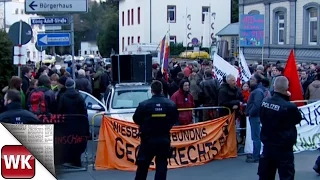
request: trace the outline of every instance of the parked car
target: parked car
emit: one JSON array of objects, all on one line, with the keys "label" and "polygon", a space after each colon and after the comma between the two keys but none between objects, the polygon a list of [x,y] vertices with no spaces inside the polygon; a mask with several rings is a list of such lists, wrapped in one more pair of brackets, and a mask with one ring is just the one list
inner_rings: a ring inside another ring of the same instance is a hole
[{"label": "parked car", "polygon": [[[121,83],[110,87],[106,95],[101,101],[89,94],[85,92],[81,91],[80,92],[84,99],[87,106],[89,121],[90,126],[92,126],[92,121],[91,123],[92,118],[96,113],[105,112],[109,116],[118,119],[133,122],[132,116],[136,108],[139,104],[141,102],[148,99],[152,97],[150,85],[148,85],[141,83]],[[95,117],[94,128],[94,134],[97,135],[99,134],[100,125],[101,125],[102,116]]]}]

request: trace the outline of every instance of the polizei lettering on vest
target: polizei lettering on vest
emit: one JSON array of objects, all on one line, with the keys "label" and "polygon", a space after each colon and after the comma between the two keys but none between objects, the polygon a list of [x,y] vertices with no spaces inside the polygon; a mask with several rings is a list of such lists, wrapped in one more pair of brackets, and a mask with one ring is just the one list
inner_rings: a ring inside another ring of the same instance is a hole
[{"label": "polizei lettering on vest", "polygon": [[50,8],[48,9],[70,9],[72,8],[72,4],[63,4],[59,3],[55,4],[41,3],[40,4],[40,8],[46,9]]}]

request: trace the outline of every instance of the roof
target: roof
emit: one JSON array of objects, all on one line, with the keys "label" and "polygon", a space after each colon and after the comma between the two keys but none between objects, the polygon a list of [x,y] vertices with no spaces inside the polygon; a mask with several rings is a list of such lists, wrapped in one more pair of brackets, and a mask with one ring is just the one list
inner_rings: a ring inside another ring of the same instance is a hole
[{"label": "roof", "polygon": [[115,85],[115,89],[116,91],[127,90],[149,90],[151,88],[150,85],[149,85],[142,83],[119,83],[121,84],[117,84]]},{"label": "roof", "polygon": [[235,23],[232,23],[228,25],[221,30],[215,35],[219,36],[238,36],[239,34],[239,22]]}]

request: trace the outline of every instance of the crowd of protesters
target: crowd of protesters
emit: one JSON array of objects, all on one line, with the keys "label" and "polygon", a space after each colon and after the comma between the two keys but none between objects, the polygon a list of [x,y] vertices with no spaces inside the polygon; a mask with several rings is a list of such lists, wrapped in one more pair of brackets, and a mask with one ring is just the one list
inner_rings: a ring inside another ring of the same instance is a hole
[{"label": "crowd of protesters", "polygon": [[[185,125],[210,120],[230,113],[227,109],[214,110],[209,108],[215,106],[222,106],[227,107],[236,113],[237,120],[243,129],[246,127],[246,117],[249,117],[252,130],[252,137],[254,144],[261,144],[258,132],[260,132],[259,109],[261,103],[264,98],[273,95],[273,88],[272,84],[276,77],[283,75],[285,65],[280,63],[263,65],[249,65],[249,69],[253,75],[248,82],[237,83],[237,78],[232,75],[225,76],[222,83],[214,76],[212,61],[202,60],[204,61],[193,61],[186,63],[172,61],[169,65],[169,76],[165,76],[160,69],[159,65],[155,64],[152,66],[153,78],[160,81],[163,86],[163,94],[170,99],[176,104],[178,109],[204,107],[204,109],[192,111],[188,110],[179,112],[179,116],[176,125]],[[6,94],[0,101],[0,113],[7,111],[0,115],[0,122],[22,123],[32,116],[27,111],[37,114],[41,113],[64,114],[80,114],[87,115],[87,107],[83,99],[78,90],[81,90],[101,99],[101,94],[105,93],[112,82],[111,71],[111,65],[104,66],[100,65],[95,68],[91,66],[84,68],[77,66],[76,71],[76,79],[71,79],[72,68],[61,68],[59,71],[53,67],[43,65],[37,70],[27,67],[22,67],[22,78],[14,75],[10,80],[8,86],[2,90],[2,94]],[[316,100],[320,99],[320,67],[315,64],[309,64],[303,63],[297,65],[300,77],[302,91],[306,100]],[[11,122],[17,120],[9,117],[18,110],[25,115],[17,122]],[[240,143],[244,143],[246,130],[240,130]],[[250,162],[255,162],[255,156],[247,161]],[[238,66],[237,61],[233,66]],[[33,119],[31,123],[35,123]]]}]

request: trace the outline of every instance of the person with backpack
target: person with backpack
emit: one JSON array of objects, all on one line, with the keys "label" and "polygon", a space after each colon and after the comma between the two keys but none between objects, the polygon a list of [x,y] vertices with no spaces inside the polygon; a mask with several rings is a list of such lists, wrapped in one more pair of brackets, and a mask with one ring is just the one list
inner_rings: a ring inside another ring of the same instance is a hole
[{"label": "person with backpack", "polygon": [[260,75],[256,73],[255,74],[251,76],[249,83],[251,90],[251,92],[247,103],[246,110],[246,115],[249,116],[249,120],[251,128],[251,136],[253,143],[253,152],[252,156],[248,156],[246,162],[251,163],[258,163],[259,161],[261,148],[260,131],[261,126],[260,125],[260,109],[262,102],[265,97],[265,92],[264,88],[261,83],[262,79]]},{"label": "person with backpack", "polygon": [[56,104],[55,95],[54,91],[51,90],[51,82],[49,76],[44,74],[39,77],[38,82],[38,88],[37,88],[30,92],[28,99],[28,107],[29,111],[34,113],[37,114],[46,114],[50,113],[52,114],[56,113]]}]

